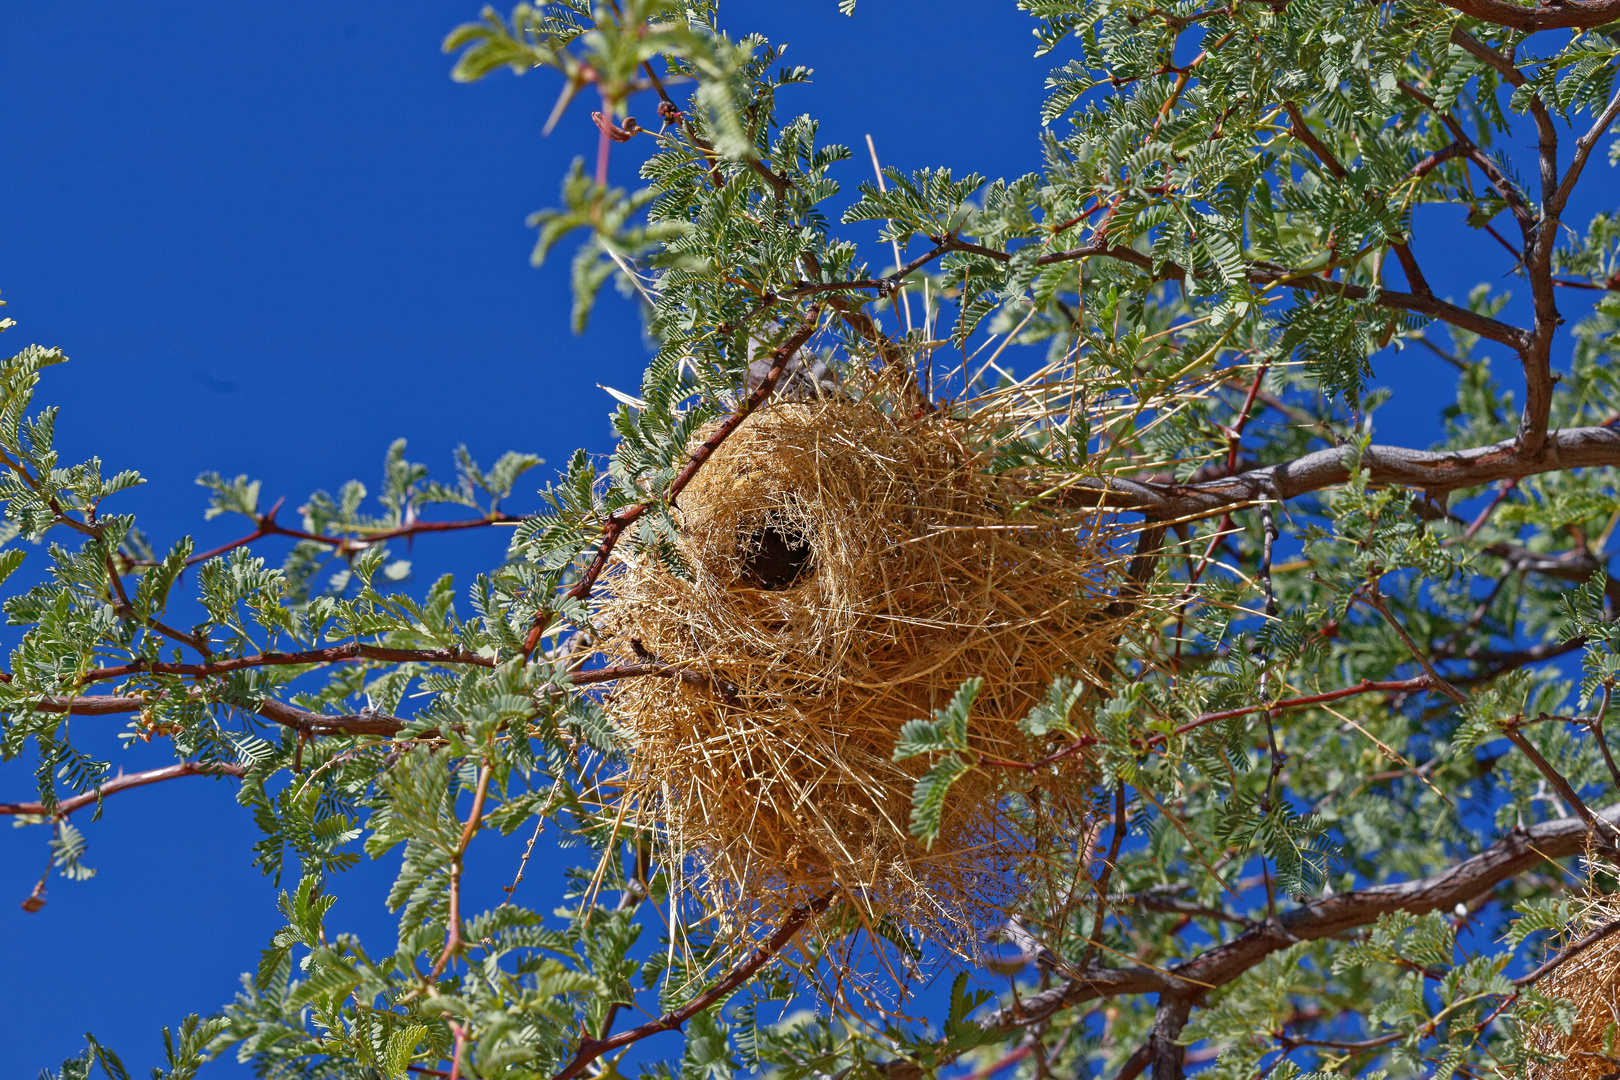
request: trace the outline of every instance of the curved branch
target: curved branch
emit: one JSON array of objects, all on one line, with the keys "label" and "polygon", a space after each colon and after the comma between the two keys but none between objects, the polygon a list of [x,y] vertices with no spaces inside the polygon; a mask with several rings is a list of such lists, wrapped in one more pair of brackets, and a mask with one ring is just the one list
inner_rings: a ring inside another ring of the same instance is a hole
[{"label": "curved branch", "polygon": [[[1514,831],[1479,854],[1428,877],[1412,881],[1386,884],[1325,897],[1286,913],[1168,970],[1139,966],[1120,968],[1092,967],[1063,984],[1025,998],[988,1016],[981,1024],[990,1030],[1024,1027],[1064,1008],[1105,997],[1139,993],[1189,994],[1231,982],[1272,954],[1302,941],[1328,937],[1372,923],[1382,914],[1398,911],[1421,914],[1475,901],[1504,881],[1527,871],[1546,860],[1578,855],[1585,850],[1589,834],[1586,824],[1573,816]],[[1620,820],[1620,804],[1596,815],[1610,825]]]},{"label": "curved branch", "polygon": [[826,910],[837,894],[830,893],[795,908],[770,938],[724,975],[715,985],[686,1004],[657,1019],[604,1039],[584,1038],[573,1058],[552,1080],[571,1080],[585,1072],[590,1063],[602,1055],[659,1033],[679,1029],[687,1021],[723,999],[749,979],[769,960],[787,946],[810,919]]},{"label": "curved branch", "polygon": [[54,812],[40,803],[0,803],[0,815],[34,815],[62,818],[81,808],[121,791],[191,775],[242,777],[246,771],[246,767],[235,763],[186,761],[168,767],[115,777],[98,786],[96,790],[59,801]]},{"label": "curved branch", "polygon": [[[1283,286],[1320,295],[1371,301],[1380,307],[1423,314],[1522,352],[1530,339],[1522,329],[1437,298],[1431,294],[1382,289],[1375,294],[1368,288],[1323,277],[1312,271],[1305,271],[1267,262],[1255,262],[1244,272],[1250,284]],[[1182,281],[1188,278],[1188,269],[1172,262],[1156,263],[1151,255],[1101,239],[1077,248],[1048,252],[1034,261],[1039,266],[1100,256],[1126,262],[1155,275],[1156,279]],[[1011,254],[957,240],[950,245],[953,250],[971,251],[1004,262],[1011,261]]]},{"label": "curved branch", "polygon": [[[784,374],[788,363],[808,341],[818,327],[820,305],[812,305],[799,325],[772,353],[773,364],[756,387],[730,416],[700,445],[691,453],[690,460],[673,479],[664,498],[672,503],[721,444],[750,414],[767,400]],[[594,557],[585,572],[566,595],[574,600],[588,600],[619,538],[655,504],[649,501],[621,508],[610,514],[603,524],[603,532]],[[552,612],[543,606],[535,614],[523,643],[525,658],[533,653],[551,620]]]},{"label": "curved branch", "polygon": [[[492,513],[485,517],[444,522],[416,520],[401,526],[355,537],[322,535],[280,525],[275,518],[284,500],[278,500],[268,513],[255,517],[257,526],[254,532],[208,551],[191,556],[184,564],[189,567],[226,553],[268,536],[280,536],[327,545],[342,553],[358,551],[379,542],[400,538],[408,539],[426,533],[459,531],[496,525],[510,525],[520,523],[523,517],[501,513]],[[159,566],[159,561],[129,559],[119,556],[119,563],[127,569]]]},{"label": "curved branch", "polygon": [[[1321,450],[1288,462],[1252,470],[1232,476],[1188,484],[1148,483],[1117,477],[1079,479],[1067,498],[1077,504],[1138,511],[1158,520],[1190,520],[1209,516],[1266,499],[1282,501],[1348,481],[1353,448],[1338,447]],[[1620,431],[1606,427],[1579,427],[1551,433],[1542,456],[1533,459],[1519,455],[1515,439],[1459,451],[1421,451],[1386,445],[1372,445],[1363,450],[1360,463],[1375,483],[1411,487],[1442,497],[1453,491],[1495,481],[1575,468],[1620,465]]]},{"label": "curved branch", "polygon": [[1593,28],[1620,19],[1620,0],[1569,0],[1549,5],[1524,6],[1511,0],[1446,0],[1446,5],[1468,16],[1497,25],[1532,33],[1550,29]]}]

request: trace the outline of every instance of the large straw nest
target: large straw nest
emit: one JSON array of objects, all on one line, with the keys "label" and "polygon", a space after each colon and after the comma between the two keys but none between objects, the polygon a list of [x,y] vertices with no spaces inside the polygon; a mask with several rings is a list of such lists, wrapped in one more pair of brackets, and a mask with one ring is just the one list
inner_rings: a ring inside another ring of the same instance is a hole
[{"label": "large straw nest", "polygon": [[[1620,933],[1611,933],[1574,953],[1535,986],[1550,997],[1561,998],[1573,1004],[1575,1012],[1569,1032],[1550,1024],[1533,1025],[1526,1033],[1528,1048],[1552,1060],[1534,1063],[1527,1074],[1534,1080],[1594,1080],[1620,1072]],[[1577,919],[1566,929],[1564,946],[1620,919],[1620,895],[1589,895]]]},{"label": "large straw nest", "polygon": [[[871,404],[841,401],[777,405],[754,414],[724,442],[676,501],[676,569],[644,549],[624,552],[610,571],[600,622],[615,661],[672,666],[681,677],[628,679],[608,698],[607,707],[634,747],[624,786],[626,813],[658,828],[670,865],[692,867],[712,910],[754,920],[834,892],[850,898],[863,918],[895,917],[911,928],[968,949],[1019,889],[1027,860],[1074,836],[1093,768],[1080,752],[1026,771],[993,762],[1033,762],[1074,744],[1069,736],[1030,737],[1018,726],[1057,676],[1097,679],[1118,648],[1121,618],[1109,607],[1115,535],[1103,516],[1039,499],[1032,479],[991,472],[986,423],[939,414],[895,416]],[[938,838],[928,847],[909,834],[914,787],[932,759],[892,760],[900,727],[946,706],[965,678],[983,677],[969,731],[974,768],[951,788]]]}]

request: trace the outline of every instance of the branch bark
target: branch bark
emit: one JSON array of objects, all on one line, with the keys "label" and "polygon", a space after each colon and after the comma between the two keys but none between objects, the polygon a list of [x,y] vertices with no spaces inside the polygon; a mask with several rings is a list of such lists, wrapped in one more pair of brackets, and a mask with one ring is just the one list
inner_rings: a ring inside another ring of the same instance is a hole
[{"label": "branch bark", "polygon": [[605,1039],[583,1039],[574,1057],[552,1080],[570,1080],[583,1074],[591,1063],[602,1055],[659,1033],[679,1029],[690,1019],[720,1001],[750,978],[775,955],[782,951],[813,917],[826,911],[836,893],[829,893],[794,909],[768,940],[725,974],[715,985],[686,1004],[657,1019]]},{"label": "branch bark", "polygon": [[[773,365],[755,389],[727,419],[693,452],[687,464],[672,480],[664,499],[672,503],[722,443],[750,414],[767,400],[784,374],[788,363],[816,331],[820,314],[820,305],[812,305],[799,325],[773,352]],[[584,600],[589,598],[615,546],[626,530],[651,508],[653,502],[643,502],[614,511],[603,523],[603,532],[594,558],[575,586],[567,594],[571,599]],[[551,620],[551,612],[543,606],[535,615],[523,644],[524,656],[532,655]]]},{"label": "branch bark", "polygon": [[[1282,501],[1348,481],[1353,449],[1338,447],[1318,451],[1288,462],[1194,484],[1145,483],[1117,477],[1080,479],[1068,498],[1078,504],[1139,511],[1157,520],[1193,520],[1266,499]],[[1483,485],[1494,481],[1574,468],[1620,465],[1620,431],[1605,427],[1585,427],[1554,431],[1539,459],[1519,455],[1516,439],[1459,451],[1421,451],[1385,445],[1369,445],[1360,458],[1374,483],[1402,485],[1443,496],[1455,490]]]},{"label": "branch bark", "polygon": [[497,665],[494,659],[458,649],[440,649],[426,650],[389,648],[358,643],[349,643],[328,648],[291,653],[269,652],[191,664],[138,660],[129,664],[91,670],[80,678],[81,685],[145,673],[203,677],[259,667],[322,664],[361,660],[377,660],[399,663],[415,662],[446,665],[466,664],[493,668]]},{"label": "branch bark", "polygon": [[[378,735],[392,737],[404,728],[406,720],[383,713],[321,714],[295,707],[273,699],[267,699],[257,706],[257,714],[276,723],[312,735]],[[735,699],[735,689],[692,670],[657,664],[633,664],[612,666],[573,673],[566,681],[575,686],[590,685],[636,677],[660,677],[709,686],[722,698]],[[149,696],[140,694],[119,695],[84,695],[68,697],[47,696],[32,702],[33,711],[81,716],[115,715],[138,712],[154,703]],[[0,712],[20,711],[20,705],[11,705]],[[191,693],[200,697],[200,691],[194,688]]]},{"label": "branch bark", "polygon": [[[257,528],[253,533],[187,559],[185,565],[189,567],[226,553],[267,536],[280,536],[319,543],[333,548],[340,553],[355,552],[377,543],[396,538],[410,538],[427,533],[459,531],[496,525],[515,524],[522,521],[522,517],[496,512],[485,517],[446,522],[416,521],[394,528],[355,537],[321,535],[279,525],[275,518],[284,500],[278,500],[269,512],[256,518]],[[126,559],[120,556],[118,560],[125,570],[159,565],[157,561]]]},{"label": "branch bark", "polygon": [[186,776],[201,775],[241,777],[247,770],[239,764],[186,761],[167,767],[115,777],[98,786],[96,790],[59,801],[54,812],[39,803],[0,803],[0,815],[36,815],[62,818],[77,810],[118,792]]},{"label": "branch bark", "polygon": [[[1070,980],[997,1011],[982,1021],[987,1029],[1021,1028],[1058,1010],[1105,997],[1145,993],[1195,995],[1210,987],[1229,983],[1273,953],[1299,942],[1337,935],[1375,921],[1380,915],[1396,911],[1422,914],[1476,901],[1502,882],[1527,871],[1546,860],[1578,855],[1585,850],[1588,834],[1586,823],[1573,816],[1513,831],[1482,852],[1430,876],[1412,881],[1386,884],[1328,896],[1288,912],[1168,970],[1139,966],[1119,968],[1092,967]],[[1619,803],[1596,815],[1611,825],[1620,820]]]},{"label": "branch bark", "polygon": [[1620,0],[1564,0],[1560,3],[1527,7],[1509,0],[1447,0],[1447,6],[1468,16],[1497,25],[1532,33],[1550,29],[1591,28],[1620,19]]}]

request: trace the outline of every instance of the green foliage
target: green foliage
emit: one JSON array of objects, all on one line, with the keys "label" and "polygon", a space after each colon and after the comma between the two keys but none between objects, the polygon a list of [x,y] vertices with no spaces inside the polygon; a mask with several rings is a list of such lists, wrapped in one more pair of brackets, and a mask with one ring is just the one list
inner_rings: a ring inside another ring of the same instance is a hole
[{"label": "green foliage", "polygon": [[941,831],[946,801],[950,787],[973,767],[973,754],[968,741],[968,724],[970,710],[983,685],[982,677],[974,676],[961,685],[946,708],[935,711],[933,720],[912,720],[903,725],[897,737],[893,757],[897,762],[921,755],[938,755],[929,771],[919,780],[914,788],[910,832],[931,847]]}]

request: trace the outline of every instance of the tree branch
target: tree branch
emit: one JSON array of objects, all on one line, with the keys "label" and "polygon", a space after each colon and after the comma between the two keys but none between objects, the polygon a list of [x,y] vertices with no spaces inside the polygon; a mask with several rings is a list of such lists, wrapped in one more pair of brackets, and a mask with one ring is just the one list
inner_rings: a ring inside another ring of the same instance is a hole
[{"label": "tree branch", "polygon": [[117,776],[98,786],[95,790],[60,801],[53,812],[40,803],[0,803],[0,815],[34,815],[62,818],[85,806],[99,802],[104,797],[126,790],[182,777],[197,775],[242,777],[247,770],[244,766],[232,763],[186,761],[170,766],[138,773]]},{"label": "tree branch", "polygon": [[203,677],[260,667],[334,663],[361,660],[378,660],[399,663],[415,662],[448,665],[465,664],[492,668],[497,665],[494,659],[459,649],[399,649],[354,643],[293,653],[269,652],[191,664],[138,660],[128,664],[91,670],[81,677],[80,684],[87,684],[145,673]]},{"label": "tree branch", "polygon": [[1548,210],[1551,216],[1560,215],[1596,144],[1620,114],[1620,90],[1617,91],[1588,131],[1577,139],[1576,148],[1569,167],[1556,190],[1548,200]]},{"label": "tree branch", "polygon": [[[1202,714],[1193,720],[1176,728],[1172,735],[1181,735],[1206,725],[1259,712],[1275,712],[1321,704],[1367,693],[1403,693],[1432,688],[1433,682],[1427,675],[1409,679],[1377,682],[1365,680],[1356,685],[1305,697],[1288,699]],[[1160,734],[1149,738],[1145,745],[1149,746],[1167,741],[1168,736]]]},{"label": "tree branch", "polygon": [[[1423,914],[1479,899],[1504,881],[1528,871],[1545,860],[1578,855],[1586,849],[1586,824],[1573,816],[1513,831],[1479,854],[1423,879],[1381,885],[1327,896],[1288,912],[1166,971],[1143,966],[1120,968],[1093,967],[1060,985],[1026,998],[985,1018],[984,1028],[1012,1030],[1067,1007],[1121,994],[1190,992],[1231,982],[1273,953],[1301,941],[1333,936],[1374,922],[1380,915],[1396,911]],[[1620,819],[1620,804],[1601,811],[1600,818],[1611,824]]]},{"label": "tree branch", "polygon": [[[1337,446],[1312,453],[1295,460],[1221,478],[1189,484],[1144,483],[1120,477],[1082,478],[1070,489],[1069,500],[1076,504],[1139,511],[1156,520],[1191,520],[1224,512],[1229,508],[1253,504],[1264,498],[1283,501],[1348,481],[1353,449]],[[1375,483],[1401,485],[1440,495],[1501,480],[1575,468],[1620,465],[1620,432],[1604,426],[1558,430],[1549,437],[1544,454],[1534,460],[1518,454],[1515,439],[1459,451],[1422,451],[1376,444],[1363,451],[1360,463]]]},{"label": "tree branch", "polygon": [[1507,83],[1516,88],[1526,84],[1527,78],[1508,59],[1490,48],[1466,31],[1459,24],[1453,27],[1449,40],[1498,72]]},{"label": "tree branch", "polygon": [[1184,1075],[1185,1049],[1178,1038],[1190,1014],[1194,996],[1185,992],[1164,991],[1159,997],[1150,1038],[1148,1043],[1152,1080],[1181,1080]]},{"label": "tree branch", "polygon": [[[396,736],[408,721],[382,713],[368,713],[333,715],[304,710],[273,699],[266,699],[255,709],[259,715],[276,723],[310,735],[370,735]],[[735,702],[736,689],[698,672],[667,665],[650,663],[611,666],[573,673],[564,680],[575,687],[637,677],[661,677],[709,687],[728,702]],[[85,695],[68,697],[48,696],[32,701],[32,711],[86,716],[122,714],[141,711],[154,703],[148,695]],[[7,712],[21,711],[21,702],[0,711]],[[200,701],[203,695],[195,688],[191,693]]]},{"label": "tree branch", "polygon": [[1533,984],[1562,965],[1578,953],[1620,930],[1620,920],[1614,920],[1597,928],[1566,946],[1533,971],[1513,981],[1514,985],[1521,988]]},{"label": "tree branch", "polygon": [[[427,533],[458,531],[503,524],[515,524],[523,520],[520,516],[493,513],[485,517],[446,522],[416,521],[397,527],[356,537],[328,536],[282,526],[274,519],[284,500],[278,500],[268,513],[257,517],[257,529],[252,533],[187,559],[185,565],[192,566],[269,536],[280,536],[323,544],[334,548],[341,553],[357,551],[376,543],[397,538],[410,538]],[[127,569],[157,566],[159,562],[152,560],[133,560],[119,556],[119,562]]]},{"label": "tree branch", "polygon": [[[812,305],[798,327],[773,352],[773,365],[755,389],[725,421],[693,452],[687,465],[673,478],[665,497],[672,504],[702,466],[747,417],[767,400],[784,373],[789,361],[816,331],[820,314],[820,305]],[[607,517],[594,559],[577,583],[567,594],[571,599],[584,600],[589,598],[615,546],[626,530],[644,515],[654,503],[644,502],[619,509]],[[523,644],[525,658],[533,653],[551,620],[551,612],[543,606],[534,616]]]},{"label": "tree branch", "polygon": [[1588,829],[1599,835],[1594,836],[1601,850],[1611,854],[1617,850],[1616,839],[1620,832],[1613,823],[1598,818],[1580,797],[1569,780],[1559,772],[1515,725],[1509,724],[1501,728],[1502,733],[1519,751],[1525,755],[1553,788],[1561,799],[1570,806]]},{"label": "tree branch", "polygon": [[750,979],[761,967],[790,943],[807,922],[827,909],[837,894],[831,892],[794,909],[768,940],[724,975],[715,985],[686,1004],[657,1019],[605,1039],[584,1038],[572,1059],[552,1080],[572,1080],[585,1072],[590,1063],[604,1054],[665,1031],[678,1030],[687,1021],[723,999],[735,989]]},{"label": "tree branch", "polygon": [[428,977],[429,982],[436,981],[454,954],[463,948],[460,911],[461,878],[466,850],[481,824],[484,806],[494,767],[486,761],[478,771],[472,807],[450,860],[449,900],[447,918],[446,944]]},{"label": "tree branch", "polygon": [[1620,0],[1565,0],[1559,3],[1527,7],[1510,0],[1446,0],[1447,6],[1476,19],[1529,33],[1552,29],[1597,27],[1620,19]]},{"label": "tree branch", "polygon": [[1311,149],[1327,169],[1335,178],[1342,179],[1348,175],[1347,171],[1332,152],[1310,129],[1299,107],[1292,101],[1284,101],[1283,105],[1292,122],[1292,132],[1295,138]]}]

